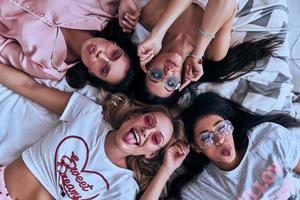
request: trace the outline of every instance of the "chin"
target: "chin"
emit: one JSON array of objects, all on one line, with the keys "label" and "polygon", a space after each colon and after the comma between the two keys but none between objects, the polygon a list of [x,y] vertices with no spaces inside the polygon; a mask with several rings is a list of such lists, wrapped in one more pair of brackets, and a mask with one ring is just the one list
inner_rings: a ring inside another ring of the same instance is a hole
[{"label": "chin", "polygon": [[228,157],[223,157],[223,161],[227,163],[231,163],[234,162],[235,158],[236,160],[236,154],[234,153]]}]

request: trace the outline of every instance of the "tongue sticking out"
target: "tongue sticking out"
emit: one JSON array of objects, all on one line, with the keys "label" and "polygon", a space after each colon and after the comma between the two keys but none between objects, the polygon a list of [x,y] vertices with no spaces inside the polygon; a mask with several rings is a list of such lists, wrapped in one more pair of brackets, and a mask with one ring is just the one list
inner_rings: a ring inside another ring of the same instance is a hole
[{"label": "tongue sticking out", "polygon": [[231,154],[231,148],[230,147],[228,148],[224,148],[221,152],[222,155],[225,156],[230,156]]},{"label": "tongue sticking out", "polygon": [[137,142],[136,138],[135,137],[133,132],[131,130],[127,135],[126,134],[124,138],[123,138],[126,143],[131,144],[136,144]]}]

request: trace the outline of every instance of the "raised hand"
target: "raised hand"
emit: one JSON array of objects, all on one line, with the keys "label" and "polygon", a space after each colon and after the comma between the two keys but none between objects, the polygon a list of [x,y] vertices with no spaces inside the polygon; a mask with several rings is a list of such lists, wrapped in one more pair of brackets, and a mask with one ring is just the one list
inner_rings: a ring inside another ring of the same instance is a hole
[{"label": "raised hand", "polygon": [[162,47],[162,37],[155,35],[150,34],[150,36],[143,41],[143,42],[138,45],[138,55],[140,58],[140,64],[143,71],[146,72],[146,68],[145,67],[148,62],[150,62],[153,57],[158,54]]},{"label": "raised hand", "polygon": [[135,1],[136,0],[121,0],[120,3],[118,10],[118,19],[120,27],[123,29],[123,32],[132,32],[138,21],[140,14],[140,10],[139,10]]},{"label": "raised hand", "polygon": [[183,89],[192,82],[197,82],[203,74],[203,72],[202,59],[195,57],[197,56],[189,55],[185,60],[184,65],[184,69],[183,82],[180,88],[180,92]]},{"label": "raised hand", "polygon": [[162,167],[168,168],[167,169],[170,176],[182,163],[185,158],[188,154],[190,150],[190,146],[181,142],[177,142],[177,143],[167,149],[165,153],[163,162]]}]

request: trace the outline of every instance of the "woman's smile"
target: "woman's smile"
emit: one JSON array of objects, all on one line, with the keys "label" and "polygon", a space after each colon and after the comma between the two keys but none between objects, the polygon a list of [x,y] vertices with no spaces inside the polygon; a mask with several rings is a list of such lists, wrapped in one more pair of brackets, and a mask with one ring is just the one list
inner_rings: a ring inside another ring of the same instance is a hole
[{"label": "woman's smile", "polygon": [[128,133],[124,135],[123,140],[125,143],[130,144],[135,144],[133,145],[139,146],[140,144],[140,140],[141,142],[140,136],[136,130],[132,128]]}]

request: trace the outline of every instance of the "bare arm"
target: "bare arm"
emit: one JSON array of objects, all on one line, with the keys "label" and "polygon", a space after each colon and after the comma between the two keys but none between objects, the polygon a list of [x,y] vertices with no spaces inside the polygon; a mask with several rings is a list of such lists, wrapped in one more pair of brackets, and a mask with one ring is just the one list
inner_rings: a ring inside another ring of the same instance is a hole
[{"label": "bare arm", "polygon": [[63,112],[72,94],[70,93],[60,91],[56,89],[45,86],[40,84],[28,75],[14,68],[0,63],[0,83],[2,84],[11,90],[37,103],[41,105],[51,111],[60,114]]},{"label": "bare arm", "polygon": [[150,33],[159,37],[163,38],[165,34],[170,27],[173,23],[183,12],[192,2],[192,0],[170,0],[163,15],[162,15],[160,19],[154,27]]},{"label": "bare arm", "polygon": [[170,176],[166,168],[162,166],[159,170],[158,172],[153,179],[150,184],[145,191],[140,199],[141,200],[154,200],[159,199],[161,193],[166,183]]},{"label": "bare arm", "polygon": [[[180,89],[181,90],[191,83],[191,81],[197,82],[203,74],[202,57],[205,55],[209,60],[218,61],[222,60],[226,55],[228,51],[230,43],[232,23],[235,15],[236,9],[236,0],[209,0],[204,10],[200,27],[199,26],[200,31],[198,33],[193,50],[191,53],[191,55],[186,58],[184,66],[184,77],[182,85]],[[215,38],[212,40],[211,36],[215,35]]]},{"label": "bare arm", "polygon": [[187,145],[183,143],[176,143],[176,144],[170,147],[166,152],[164,156],[164,160],[162,165],[157,173],[145,191],[140,199],[141,200],[154,200],[159,199],[161,193],[167,181],[172,174],[181,164],[189,152],[190,147]]},{"label": "bare arm", "polygon": [[[224,49],[225,53],[221,53],[225,56],[229,47],[231,27],[232,25],[232,20],[234,16],[236,8],[236,0],[209,0],[204,10],[200,29],[204,32],[209,34],[216,35],[216,38],[213,40],[217,40],[220,35],[222,40],[220,44],[221,46],[225,41],[227,49]],[[208,46],[212,40],[208,37],[203,36],[199,31],[196,41],[196,45],[192,53],[198,57],[202,58]],[[225,28],[226,33],[217,33],[225,24],[229,26]],[[223,35],[229,35],[229,38],[223,39]],[[216,49],[213,50],[216,51]]]}]

